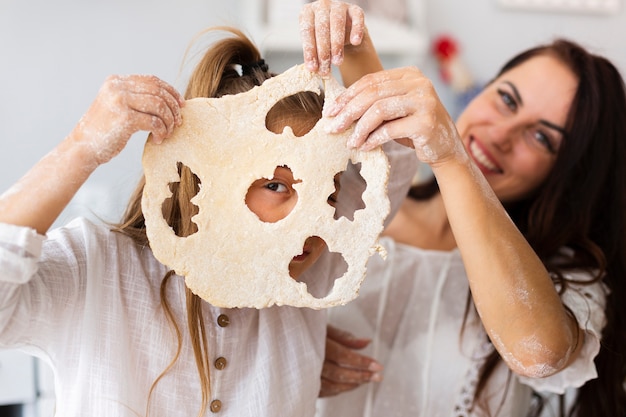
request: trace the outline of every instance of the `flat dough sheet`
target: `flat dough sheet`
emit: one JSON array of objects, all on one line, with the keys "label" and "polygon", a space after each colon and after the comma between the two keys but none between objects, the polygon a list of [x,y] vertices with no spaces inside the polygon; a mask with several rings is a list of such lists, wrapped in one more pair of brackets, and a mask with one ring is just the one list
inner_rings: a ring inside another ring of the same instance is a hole
[{"label": "flat dough sheet", "polygon": [[[265,128],[265,116],[274,104],[283,98],[302,91],[320,92],[322,84],[328,104],[344,89],[333,78],[324,79],[298,65],[245,93],[218,98],[199,98],[188,100],[183,109],[183,121],[170,138],[156,146],[149,138],[145,146],[143,160],[146,181],[142,202],[149,242],[155,257],[185,279],[186,285],[204,300],[218,307],[249,307],[260,308],[276,305],[287,305],[319,309],[346,303],[356,297],[365,274],[367,259],[380,248],[377,242],[389,209],[386,187],[389,173],[388,161],[382,149],[366,152],[346,148],[345,142],[353,128],[341,134],[327,134],[324,129],[332,120],[323,117],[305,136],[296,137],[288,127],[281,135],[273,133]],[[305,283],[289,277],[288,266],[291,259],[301,253],[304,242],[309,236],[319,236],[327,243],[329,251],[340,253],[348,267],[346,272],[335,280],[332,290],[326,295],[318,298],[310,294]],[[245,203],[246,191],[256,179],[273,177],[276,166],[288,166],[301,183],[295,185],[299,200],[290,215],[275,223],[261,222]],[[199,213],[191,219],[198,227],[198,232],[185,237],[178,237],[162,216],[162,203],[172,195],[168,184],[180,181],[177,168],[179,161],[188,166],[201,180],[201,190],[191,201],[199,207]],[[350,162],[361,165],[360,174],[367,183],[362,198],[366,208],[355,211],[353,221],[343,217],[334,220],[334,208],[326,202],[335,189],[333,179],[336,173],[345,171]]]}]

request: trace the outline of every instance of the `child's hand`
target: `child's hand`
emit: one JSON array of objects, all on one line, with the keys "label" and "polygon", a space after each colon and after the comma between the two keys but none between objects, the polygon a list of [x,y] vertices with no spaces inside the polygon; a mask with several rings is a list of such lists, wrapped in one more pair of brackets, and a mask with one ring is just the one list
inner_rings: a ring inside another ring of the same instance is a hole
[{"label": "child's hand", "polygon": [[434,164],[454,155],[463,147],[453,121],[440,101],[430,80],[415,67],[405,67],[368,74],[352,85],[337,98],[334,105],[326,110],[324,116],[336,117],[330,131],[334,133],[343,131],[356,121],[354,132],[348,141],[348,146],[369,150],[388,142],[394,140],[416,149],[417,156],[423,163]]},{"label": "child's hand", "polygon": [[369,344],[369,339],[357,339],[349,333],[328,325],[327,330],[325,360],[323,364],[320,397],[333,396],[356,388],[365,383],[382,380],[381,372],[383,368],[378,362],[371,358],[355,351],[364,348]]},{"label": "child's hand", "polygon": [[304,62],[309,70],[324,76],[329,74],[331,63],[338,66],[343,62],[344,50],[344,45],[359,45],[363,39],[365,28],[363,10],[358,6],[335,0],[320,0],[305,4],[300,15],[300,28],[303,45]]},{"label": "child's hand", "polygon": [[126,145],[131,136],[138,131],[147,131],[152,133],[154,142],[159,143],[171,134],[175,126],[180,125],[182,121],[180,109],[184,102],[183,97],[170,85],[154,76],[142,75],[119,76],[115,75],[107,78],[96,98],[71,135],[78,143],[84,145],[93,158],[91,162],[99,165],[107,162],[118,154]]}]

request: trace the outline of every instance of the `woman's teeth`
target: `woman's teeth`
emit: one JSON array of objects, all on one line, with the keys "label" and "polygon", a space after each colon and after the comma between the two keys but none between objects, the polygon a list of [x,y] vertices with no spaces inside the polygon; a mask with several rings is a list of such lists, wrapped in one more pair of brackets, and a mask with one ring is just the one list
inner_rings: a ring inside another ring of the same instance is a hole
[{"label": "woman's teeth", "polygon": [[482,165],[489,170],[495,172],[500,172],[500,169],[494,164],[491,161],[484,153],[481,148],[477,145],[475,141],[470,141],[470,150],[475,159]]}]

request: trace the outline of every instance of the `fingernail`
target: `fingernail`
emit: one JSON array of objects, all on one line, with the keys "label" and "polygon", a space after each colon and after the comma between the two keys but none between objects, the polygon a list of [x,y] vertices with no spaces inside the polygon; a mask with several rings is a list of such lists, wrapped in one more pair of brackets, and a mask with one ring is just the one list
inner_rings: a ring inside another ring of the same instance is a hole
[{"label": "fingernail", "polygon": [[376,362],[371,362],[368,366],[368,370],[372,371],[373,372],[379,372],[383,370],[384,368],[380,363]]},{"label": "fingernail", "polygon": [[380,382],[384,379],[383,378],[382,374],[378,373],[375,373],[371,375],[370,380],[372,382]]}]

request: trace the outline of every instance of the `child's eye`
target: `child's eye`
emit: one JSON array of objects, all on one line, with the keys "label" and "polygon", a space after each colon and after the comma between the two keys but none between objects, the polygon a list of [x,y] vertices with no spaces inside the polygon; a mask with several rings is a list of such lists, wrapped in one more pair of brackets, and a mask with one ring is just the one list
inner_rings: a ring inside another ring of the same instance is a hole
[{"label": "child's eye", "polygon": [[518,105],[513,96],[504,90],[498,89],[497,91],[502,101],[506,107],[512,111],[516,111],[518,107]]},{"label": "child's eye", "polygon": [[268,189],[272,191],[280,193],[289,191],[286,185],[282,183],[278,182],[269,182],[264,186]]}]

